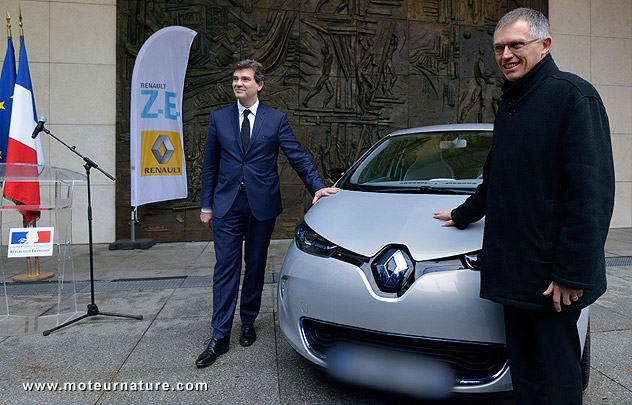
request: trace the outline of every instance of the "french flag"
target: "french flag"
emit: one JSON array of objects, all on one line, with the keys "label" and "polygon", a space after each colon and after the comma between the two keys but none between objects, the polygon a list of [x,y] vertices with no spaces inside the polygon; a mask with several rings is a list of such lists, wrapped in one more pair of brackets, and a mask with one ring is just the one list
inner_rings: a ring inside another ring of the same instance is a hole
[{"label": "french flag", "polygon": [[[20,36],[20,49],[19,66],[13,96],[13,104],[7,149],[6,163],[13,163],[44,164],[44,157],[40,137],[32,139],[31,135],[37,123],[37,118],[27,55],[23,36]],[[39,182],[5,182],[4,195],[19,204],[34,206],[39,206],[40,202]],[[30,209],[22,210],[27,223],[31,223],[40,216],[40,211]],[[32,168],[34,178],[38,175],[36,168]]]}]

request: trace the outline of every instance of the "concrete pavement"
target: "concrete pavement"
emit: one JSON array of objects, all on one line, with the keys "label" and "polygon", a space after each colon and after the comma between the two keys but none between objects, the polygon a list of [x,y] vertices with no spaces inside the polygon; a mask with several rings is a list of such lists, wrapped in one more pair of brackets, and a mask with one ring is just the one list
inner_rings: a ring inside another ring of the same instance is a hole
[{"label": "concrete pavement", "polygon": [[[278,272],[290,240],[276,240],[271,243],[261,314],[256,323],[259,340],[252,346],[243,349],[238,343],[239,321],[237,316],[231,339],[231,350],[210,367],[197,369],[193,362],[210,336],[212,242],[158,244],[146,251],[109,251],[106,244],[95,246],[95,301],[101,311],[144,315],[142,321],[102,316],[91,317],[44,337],[41,333],[0,337],[0,404],[58,403],[106,404],[115,403],[222,403],[293,404],[298,403],[327,404],[332,403],[355,404],[408,403],[413,399],[337,383],[294,352],[284,339],[277,325],[276,300],[276,281]],[[610,265],[607,269],[609,291],[592,306],[592,356],[590,384],[584,395],[585,404],[632,404],[632,229],[613,229],[605,246]],[[90,299],[87,245],[73,248],[79,314],[83,314]],[[445,404],[514,404],[510,394],[448,400]],[[75,383],[75,391],[63,391],[50,387],[43,391],[25,390],[24,383]],[[195,383],[207,383],[208,390],[174,390],[180,382],[194,388]],[[42,299],[42,293],[22,296],[32,303]],[[127,391],[113,390],[115,384],[127,384]],[[34,306],[43,313],[50,309],[41,301],[41,307]],[[159,391],[154,383],[161,384]]]}]

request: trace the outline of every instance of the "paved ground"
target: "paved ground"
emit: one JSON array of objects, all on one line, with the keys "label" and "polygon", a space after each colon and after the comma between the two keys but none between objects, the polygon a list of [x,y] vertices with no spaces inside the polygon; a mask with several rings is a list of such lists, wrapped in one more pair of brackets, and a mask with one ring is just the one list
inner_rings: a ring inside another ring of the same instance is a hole
[{"label": "paved ground", "polygon": [[[290,240],[272,242],[261,315],[257,320],[258,341],[247,349],[238,344],[238,323],[231,340],[231,349],[212,366],[204,369],[195,369],[194,361],[210,334],[210,267],[212,259],[212,243],[183,243],[159,244],[146,251],[109,251],[105,245],[95,246],[96,303],[102,311],[144,315],[141,321],[99,316],[89,318],[45,337],[40,333],[18,335],[16,331],[0,338],[0,403],[75,403],[98,404],[123,403],[188,403],[327,404],[332,403],[355,404],[410,403],[412,399],[338,384],[296,354],[285,341],[276,323],[276,276]],[[584,397],[586,404],[632,404],[632,265],[620,265],[607,267],[609,290],[592,308],[592,359],[590,383]],[[89,383],[127,383],[129,391],[84,390],[69,392],[27,392],[22,385],[29,382],[46,383],[75,383],[81,388]],[[90,300],[87,246],[74,248],[74,263],[78,293],[78,306],[81,314]],[[607,256],[632,256],[632,229],[611,230],[606,248]],[[131,391],[134,383],[138,389],[141,380],[144,384],[157,382],[170,384],[208,382],[208,391]],[[24,305],[41,314],[51,310],[45,293],[12,290],[11,300],[24,300]],[[510,395],[453,399],[443,404],[514,404]],[[27,330],[40,326],[28,325]]]}]

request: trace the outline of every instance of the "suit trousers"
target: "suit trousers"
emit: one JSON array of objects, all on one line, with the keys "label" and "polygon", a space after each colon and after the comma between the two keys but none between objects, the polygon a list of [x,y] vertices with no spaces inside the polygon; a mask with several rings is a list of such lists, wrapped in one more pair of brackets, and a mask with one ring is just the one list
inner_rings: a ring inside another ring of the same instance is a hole
[{"label": "suit trousers", "polygon": [[213,312],[211,324],[213,328],[213,333],[212,337],[220,340],[230,338],[230,334],[237,302],[242,261],[242,242],[245,238],[244,258],[245,268],[241,295],[240,310],[240,317],[243,324],[253,323],[259,312],[267,258],[267,253],[276,218],[263,221],[257,220],[252,214],[245,191],[240,189],[229,211],[220,218],[212,217],[212,226],[216,261],[213,277]]},{"label": "suit trousers", "polygon": [[531,311],[505,305],[504,309],[505,327],[510,369],[516,400],[519,405],[544,405],[581,404],[583,391],[582,381],[580,341],[576,324],[580,314],[580,309],[572,310],[564,309],[560,314],[554,311],[546,312]]}]

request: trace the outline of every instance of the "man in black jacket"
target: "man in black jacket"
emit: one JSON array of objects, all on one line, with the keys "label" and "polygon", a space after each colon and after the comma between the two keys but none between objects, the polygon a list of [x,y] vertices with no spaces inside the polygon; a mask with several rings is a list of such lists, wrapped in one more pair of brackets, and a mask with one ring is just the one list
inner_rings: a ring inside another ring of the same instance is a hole
[{"label": "man in black jacket", "polygon": [[481,297],[503,304],[505,309],[505,326],[510,368],[515,393],[519,404],[582,404],[582,390],[580,340],[575,326],[581,310],[596,300],[606,289],[604,246],[612,213],[614,197],[614,174],[608,118],[602,101],[592,85],[575,75],[559,71],[549,52],[552,40],[547,19],[539,11],[519,7],[505,15],[496,26],[493,46],[497,63],[506,80],[495,121],[493,143],[483,170],[483,180],[473,195],[452,211],[437,212],[433,217],[445,220],[444,226],[463,228],[485,216],[486,220],[481,258]]}]

